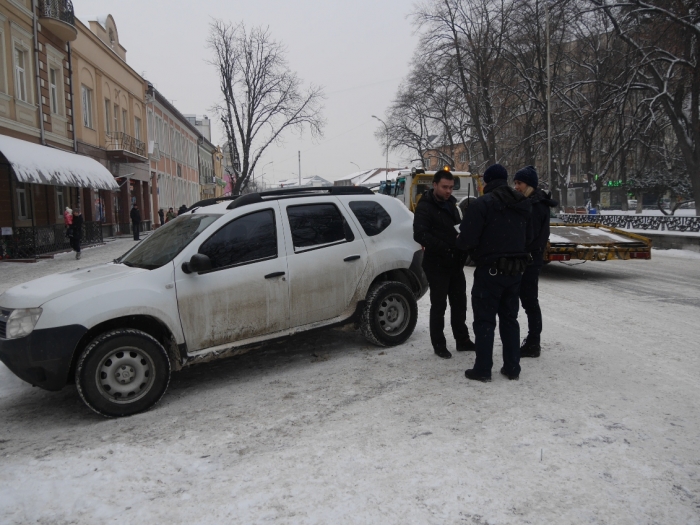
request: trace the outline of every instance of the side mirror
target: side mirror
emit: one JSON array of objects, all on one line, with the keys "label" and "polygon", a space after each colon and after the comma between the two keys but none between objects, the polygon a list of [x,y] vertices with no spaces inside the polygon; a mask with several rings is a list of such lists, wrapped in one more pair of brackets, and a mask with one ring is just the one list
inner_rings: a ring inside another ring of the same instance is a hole
[{"label": "side mirror", "polygon": [[197,273],[209,270],[212,268],[211,262],[210,258],[206,255],[197,253],[192,256],[189,262],[183,262],[181,267],[183,272],[187,274],[193,273]]}]

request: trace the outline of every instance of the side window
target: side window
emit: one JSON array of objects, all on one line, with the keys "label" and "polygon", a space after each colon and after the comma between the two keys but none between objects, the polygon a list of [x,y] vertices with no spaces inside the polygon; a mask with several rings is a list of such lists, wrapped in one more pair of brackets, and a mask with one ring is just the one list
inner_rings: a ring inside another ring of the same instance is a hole
[{"label": "side window", "polygon": [[292,206],[286,208],[290,224],[293,243],[295,252],[304,251],[311,248],[341,242],[354,240],[354,236],[341,213],[334,204],[325,203],[321,204],[315,204]]},{"label": "side window", "polygon": [[391,217],[387,212],[378,202],[370,201],[351,201],[349,206],[366,234],[369,236],[377,235],[387,228],[391,222]]},{"label": "side window", "polygon": [[217,269],[277,257],[277,237],[273,210],[263,210],[233,220],[220,229],[199,247],[199,253],[206,255],[211,259],[213,269]]}]

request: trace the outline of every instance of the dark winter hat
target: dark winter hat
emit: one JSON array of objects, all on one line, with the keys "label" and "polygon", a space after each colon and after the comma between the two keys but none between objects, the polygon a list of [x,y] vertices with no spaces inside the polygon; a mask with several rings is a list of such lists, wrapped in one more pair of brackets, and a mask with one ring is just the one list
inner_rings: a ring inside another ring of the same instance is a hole
[{"label": "dark winter hat", "polygon": [[499,179],[507,180],[508,174],[506,168],[499,164],[495,164],[488,167],[484,172],[483,178],[485,183],[489,184],[488,183],[494,180]]},{"label": "dark winter hat", "polygon": [[523,182],[534,189],[536,189],[538,185],[538,175],[536,169],[531,165],[523,168],[517,171],[514,177],[514,180]]}]

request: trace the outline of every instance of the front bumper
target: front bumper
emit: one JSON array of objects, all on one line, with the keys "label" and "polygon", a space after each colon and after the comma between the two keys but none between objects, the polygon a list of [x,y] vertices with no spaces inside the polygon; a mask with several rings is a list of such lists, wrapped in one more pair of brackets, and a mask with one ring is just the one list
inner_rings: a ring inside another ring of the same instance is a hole
[{"label": "front bumper", "polygon": [[80,325],[70,325],[56,328],[35,330],[27,336],[16,339],[0,339],[0,360],[16,375],[21,379],[33,385],[49,390],[60,390],[67,382],[74,351],[78,343],[88,329]]}]

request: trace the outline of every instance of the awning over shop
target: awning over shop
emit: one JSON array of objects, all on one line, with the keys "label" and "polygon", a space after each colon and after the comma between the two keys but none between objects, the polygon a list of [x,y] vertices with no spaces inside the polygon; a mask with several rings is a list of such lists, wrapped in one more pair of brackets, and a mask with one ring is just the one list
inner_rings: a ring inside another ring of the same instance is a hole
[{"label": "awning over shop", "polygon": [[118,190],[118,185],[110,172],[101,164],[92,158],[53,148],[32,143],[0,134],[0,152],[9,162],[19,182],[27,183],[88,188],[106,190]]}]

